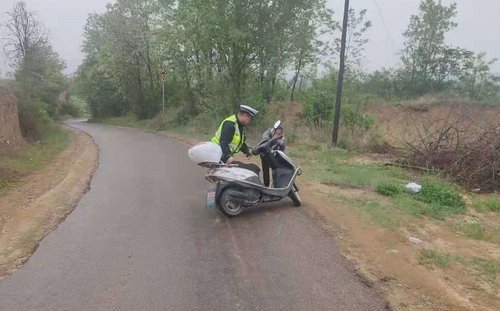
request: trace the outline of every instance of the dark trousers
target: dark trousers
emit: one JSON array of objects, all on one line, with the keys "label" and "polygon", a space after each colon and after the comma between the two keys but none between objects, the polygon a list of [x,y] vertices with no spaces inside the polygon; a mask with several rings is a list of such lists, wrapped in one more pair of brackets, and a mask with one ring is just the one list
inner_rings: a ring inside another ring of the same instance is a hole
[{"label": "dark trousers", "polygon": [[264,185],[267,187],[271,186],[270,185],[270,163],[271,165],[269,158],[266,156],[262,156],[261,154],[260,158],[261,158],[263,177]]}]

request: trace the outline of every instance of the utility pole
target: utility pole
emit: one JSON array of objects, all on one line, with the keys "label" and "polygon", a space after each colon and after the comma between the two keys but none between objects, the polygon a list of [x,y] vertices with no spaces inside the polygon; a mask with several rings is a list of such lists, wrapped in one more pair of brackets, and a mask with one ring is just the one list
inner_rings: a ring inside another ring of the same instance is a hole
[{"label": "utility pole", "polygon": [[334,124],[332,136],[332,143],[333,147],[336,147],[338,142],[338,135],[340,118],[343,80],[345,68],[345,59],[346,39],[348,23],[349,4],[349,0],[345,0],[342,32],[341,43],[340,60],[339,69],[337,89],[335,108]]},{"label": "utility pole", "polygon": [[165,84],[165,82],[163,79],[162,84],[162,114],[164,120],[165,117],[165,86],[164,88]]},{"label": "utility pole", "polygon": [[167,67],[163,67],[161,70],[160,80],[162,83],[162,118],[165,119],[165,82],[167,79]]}]

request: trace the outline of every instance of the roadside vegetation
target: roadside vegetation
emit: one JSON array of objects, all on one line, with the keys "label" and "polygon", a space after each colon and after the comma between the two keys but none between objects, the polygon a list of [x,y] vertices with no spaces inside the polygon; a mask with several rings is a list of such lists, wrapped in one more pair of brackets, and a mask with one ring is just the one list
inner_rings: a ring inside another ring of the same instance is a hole
[{"label": "roadside vegetation", "polygon": [[0,158],[0,195],[11,186],[12,186],[24,176],[52,162],[57,156],[61,152],[67,147],[68,143],[67,133],[54,124],[50,129],[46,129],[47,133],[45,133],[43,140],[27,147],[24,151],[19,154]]},{"label": "roadside vegetation", "polygon": [[58,121],[62,115],[78,115],[79,113],[67,96],[68,81],[63,72],[65,65],[49,43],[47,30],[29,9],[24,1],[19,1],[9,12],[1,12],[6,14],[5,24],[0,25],[5,28],[6,37],[1,41],[3,49],[10,63],[12,70],[8,79],[1,81],[5,86],[3,96],[15,96],[19,117],[19,123],[22,136],[28,144],[26,148],[17,154],[10,154],[0,158],[0,194],[24,176],[51,162],[67,145],[67,135],[61,128]]}]

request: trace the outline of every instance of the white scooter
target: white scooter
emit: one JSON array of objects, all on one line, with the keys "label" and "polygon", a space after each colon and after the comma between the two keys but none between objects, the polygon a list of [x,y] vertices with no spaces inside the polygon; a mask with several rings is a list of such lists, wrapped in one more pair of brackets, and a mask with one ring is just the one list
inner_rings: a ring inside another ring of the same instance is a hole
[{"label": "white scooter", "polygon": [[[251,152],[255,155],[265,155],[270,159],[273,179],[272,187],[265,187],[256,174],[252,171],[233,165],[227,165],[220,162],[222,152],[219,146],[212,142],[202,143],[191,148],[188,153],[191,159],[199,165],[208,168],[206,179],[211,183],[207,195],[207,207],[218,206],[225,215],[230,217],[239,215],[244,209],[262,203],[279,201],[287,197],[291,199],[295,206],[300,206],[301,202],[295,182],[296,177],[302,173],[301,169],[283,152],[279,150],[273,150],[278,140],[274,139],[262,140]],[[275,129],[281,126],[281,121],[277,121],[274,126]]]}]

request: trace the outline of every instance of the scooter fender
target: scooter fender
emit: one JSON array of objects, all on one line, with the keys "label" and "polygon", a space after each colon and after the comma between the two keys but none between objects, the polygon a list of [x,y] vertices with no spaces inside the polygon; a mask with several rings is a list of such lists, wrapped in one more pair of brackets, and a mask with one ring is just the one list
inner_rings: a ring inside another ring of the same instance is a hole
[{"label": "scooter fender", "polygon": [[[214,184],[216,188],[215,191],[215,205],[219,205],[221,196],[225,189],[230,188],[235,186],[236,184],[232,182],[227,183],[225,182],[219,182],[216,184]],[[248,196],[246,193],[239,191],[233,191],[232,196],[234,198],[244,204],[249,200]]]},{"label": "scooter fender", "polygon": [[[230,184],[228,183],[223,183],[220,182],[216,183],[210,183],[207,190],[207,194],[206,207],[208,208],[212,208],[216,206],[219,202],[220,197],[222,193]],[[242,199],[242,201],[246,201],[247,197],[244,193],[234,193],[233,195],[238,197]]]}]

